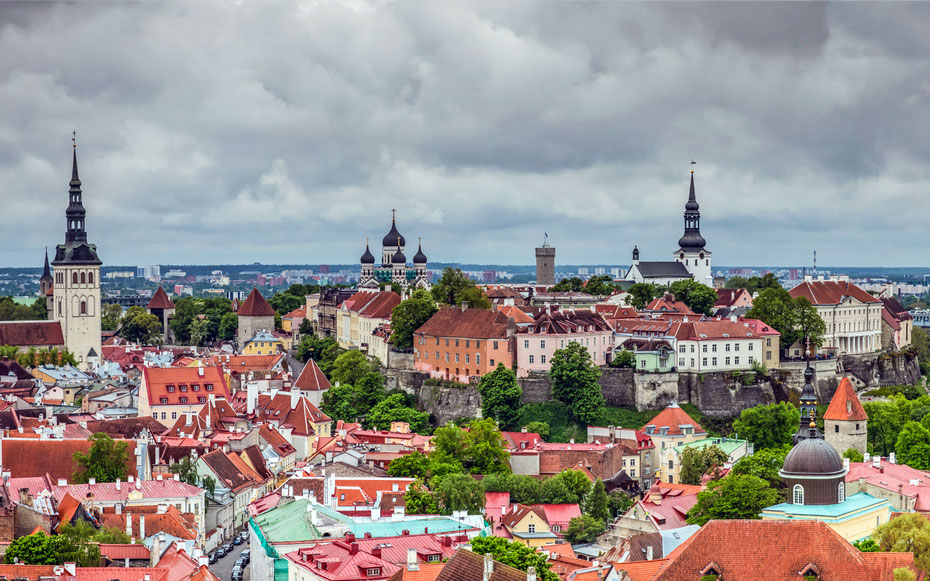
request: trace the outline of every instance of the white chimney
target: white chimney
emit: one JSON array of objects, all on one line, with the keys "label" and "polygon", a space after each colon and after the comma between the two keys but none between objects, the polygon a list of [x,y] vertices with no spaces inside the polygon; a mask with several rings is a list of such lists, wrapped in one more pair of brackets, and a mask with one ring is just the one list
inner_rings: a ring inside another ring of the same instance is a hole
[{"label": "white chimney", "polygon": [[115,482],[115,487],[117,491],[120,491],[121,489],[121,482],[120,478],[117,478]]},{"label": "white chimney", "polygon": [[651,544],[646,546],[646,560],[649,561],[653,560],[654,554],[653,550],[653,546]]},{"label": "white chimney", "polygon": [[879,455],[875,455],[874,457],[873,455],[873,467],[878,468],[880,468],[881,464],[881,458]]},{"label": "white chimney", "polygon": [[409,548],[407,551],[407,556],[406,571],[418,571],[419,569],[417,557],[417,550],[413,548]]},{"label": "white chimney", "polygon": [[536,581],[537,577],[536,576],[536,571],[535,567],[531,566],[527,568],[527,575],[526,577],[527,581]]},{"label": "white chimney", "polygon": [[203,377],[204,377],[204,371],[203,367],[198,366],[198,376]]},{"label": "white chimney", "polygon": [[493,558],[490,553],[485,553],[483,563],[484,563],[483,572],[483,581],[489,581],[494,571],[494,562]]},{"label": "white chimney", "polygon": [[64,563],[65,572],[66,571],[68,575],[75,576],[76,574],[76,563],[72,562],[68,562]]},{"label": "white chimney", "polygon": [[58,486],[67,486],[67,479],[61,478],[59,478],[57,482],[58,484]]},{"label": "white chimney", "polygon": [[205,555],[201,555],[198,560],[201,567],[208,567],[209,563],[209,557]]},{"label": "white chimney", "polygon": [[845,458],[843,459],[844,469],[848,471],[850,466],[850,460],[849,458]]},{"label": "white chimney", "polygon": [[145,530],[145,515],[140,513],[139,520],[139,535],[140,539],[146,539]]},{"label": "white chimney", "polygon": [[89,478],[88,484],[91,486],[95,485],[96,483],[96,479],[92,477],[93,478]]},{"label": "white chimney", "polygon": [[889,455],[889,460],[888,458],[889,463],[894,464],[896,464],[896,459],[895,452],[891,452]]},{"label": "white chimney", "polygon": [[870,461],[870,453],[866,452],[864,454],[864,462],[867,463]]},{"label": "white chimney", "polygon": [[311,508],[310,515],[310,517],[311,525],[315,527],[318,526],[318,512],[315,508]]},{"label": "white chimney", "polygon": [[290,393],[290,406],[292,409],[296,408],[299,402],[301,394],[298,390],[292,390],[288,393]]},{"label": "white chimney", "polygon": [[371,519],[373,520],[377,520],[380,516],[380,509],[378,508],[372,508],[371,511]]}]

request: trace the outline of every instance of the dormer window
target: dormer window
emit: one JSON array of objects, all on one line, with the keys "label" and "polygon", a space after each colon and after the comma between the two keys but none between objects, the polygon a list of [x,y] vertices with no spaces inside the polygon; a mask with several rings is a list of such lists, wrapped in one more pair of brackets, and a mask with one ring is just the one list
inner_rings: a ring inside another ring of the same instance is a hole
[{"label": "dormer window", "polygon": [[720,576],[720,567],[716,563],[710,562],[705,568],[700,571],[701,579],[710,578],[715,579]]},{"label": "dormer window", "polygon": [[171,393],[175,392],[175,386],[173,385],[169,385],[167,386],[167,390],[170,394]]},{"label": "dormer window", "polygon": [[213,390],[213,384],[205,384],[205,390],[209,392],[212,392]]},{"label": "dormer window", "polygon": [[191,386],[191,390],[195,392],[201,391],[200,390],[200,386],[197,384],[195,384]]},{"label": "dormer window", "polygon": [[179,387],[179,391],[184,392],[186,392],[188,388],[187,385],[180,385]]},{"label": "dormer window", "polygon": [[810,563],[799,572],[802,578],[811,580],[815,580],[820,579],[821,573],[818,567],[814,563]]},{"label": "dormer window", "polygon": [[367,568],[366,571],[366,576],[372,577],[379,576],[380,576],[381,572],[381,568]]},{"label": "dormer window", "polygon": [[180,403],[182,404],[186,404],[188,401],[187,397],[181,397],[180,399]]},{"label": "dormer window", "polygon": [[427,556],[427,562],[431,563],[438,562],[442,559],[440,554],[431,554]]},{"label": "dormer window", "polygon": [[162,404],[166,404],[168,403],[168,399],[169,398],[164,397],[160,398],[160,403]]}]

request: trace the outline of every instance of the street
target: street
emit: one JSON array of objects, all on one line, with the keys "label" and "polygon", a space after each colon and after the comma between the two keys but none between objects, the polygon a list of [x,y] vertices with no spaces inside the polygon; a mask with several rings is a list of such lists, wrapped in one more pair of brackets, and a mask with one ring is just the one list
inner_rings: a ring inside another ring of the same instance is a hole
[{"label": "street", "polygon": [[[209,565],[210,570],[223,581],[231,581],[232,570],[242,551],[249,548],[248,544],[244,543],[239,545],[233,545],[233,550],[224,557],[220,558],[216,563]],[[250,577],[250,566],[246,565],[243,574],[243,581],[249,581]]]}]

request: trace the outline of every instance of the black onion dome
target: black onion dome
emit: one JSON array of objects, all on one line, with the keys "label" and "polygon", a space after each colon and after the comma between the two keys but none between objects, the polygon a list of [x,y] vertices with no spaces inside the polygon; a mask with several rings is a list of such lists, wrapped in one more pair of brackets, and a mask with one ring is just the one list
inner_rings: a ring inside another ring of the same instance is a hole
[{"label": "black onion dome", "polygon": [[368,244],[366,244],[366,248],[364,254],[362,255],[360,260],[361,264],[375,264],[375,258],[370,251]]},{"label": "black onion dome", "polygon": [[406,260],[405,255],[401,251],[399,247],[393,256],[392,260],[393,264],[406,264]]},{"label": "black onion dome", "polygon": [[813,437],[800,441],[787,455],[780,473],[781,477],[817,477],[828,478],[841,476],[846,473],[843,460],[834,447],[821,438]]},{"label": "black onion dome", "polygon": [[396,227],[396,221],[392,219],[392,227],[388,234],[383,238],[382,245],[387,247],[400,246],[407,246],[404,237],[399,232]]},{"label": "black onion dome", "polygon": [[420,243],[418,248],[418,252],[416,254],[413,259],[414,264],[427,264],[427,259],[426,255],[422,252],[422,244]]},{"label": "black onion dome", "polygon": [[703,249],[706,245],[706,241],[698,232],[688,232],[679,239],[679,247],[682,249]]}]

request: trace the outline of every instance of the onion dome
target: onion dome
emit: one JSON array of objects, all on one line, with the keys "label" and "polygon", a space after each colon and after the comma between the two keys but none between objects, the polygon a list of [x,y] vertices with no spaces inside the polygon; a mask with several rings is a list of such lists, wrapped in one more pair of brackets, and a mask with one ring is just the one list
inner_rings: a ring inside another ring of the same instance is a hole
[{"label": "onion dome", "polygon": [[401,265],[406,264],[406,260],[405,256],[398,246],[397,250],[393,256],[392,260],[393,264],[397,265]]},{"label": "onion dome", "polygon": [[386,247],[396,246],[404,246],[406,245],[404,237],[399,232],[396,227],[396,222],[394,217],[392,217],[392,227],[388,234],[383,238],[382,245]]},{"label": "onion dome", "polygon": [[782,468],[779,474],[784,478],[813,477],[826,479],[844,476],[847,470],[841,457],[834,447],[823,439],[818,437],[808,437],[797,444],[787,455]]},{"label": "onion dome", "polygon": [[368,244],[366,240],[366,248],[364,253],[360,259],[361,264],[375,264],[375,258],[370,251]]},{"label": "onion dome", "polygon": [[413,259],[413,264],[427,264],[427,259],[426,255],[422,251],[422,240],[419,241],[418,251]]}]

